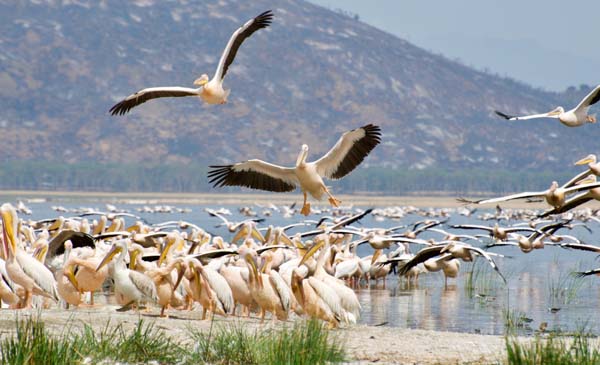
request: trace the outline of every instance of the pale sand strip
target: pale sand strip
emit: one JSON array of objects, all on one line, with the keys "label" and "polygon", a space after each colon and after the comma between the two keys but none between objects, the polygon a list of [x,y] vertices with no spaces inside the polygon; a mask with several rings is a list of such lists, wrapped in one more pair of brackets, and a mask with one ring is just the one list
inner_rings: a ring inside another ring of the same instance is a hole
[{"label": "pale sand strip", "polygon": [[[500,363],[504,355],[504,338],[500,336],[493,336],[473,334],[424,330],[415,330],[391,327],[378,327],[359,325],[332,331],[344,344],[351,363],[356,364],[483,364]],[[209,320],[201,321],[201,311],[169,311],[171,318],[166,319],[153,316],[114,312],[115,306],[92,309],[63,310],[55,309],[42,310],[41,315],[47,326],[53,332],[60,334],[67,329],[78,332],[87,323],[100,332],[108,321],[114,325],[121,323],[132,328],[141,317],[144,321],[154,323],[156,327],[184,343],[190,340],[187,334],[188,326],[208,332],[211,324]],[[5,339],[7,335],[14,333],[16,316],[23,318],[29,315],[37,315],[37,310],[0,310],[0,337]],[[240,324],[247,330],[271,329],[273,325],[269,319],[262,326],[256,318],[247,319],[215,317],[215,324],[220,325]],[[292,325],[292,320],[284,323],[275,321],[275,326]]]},{"label": "pale sand strip", "polygon": [[[299,194],[250,194],[198,193],[168,193],[158,192],[154,193],[128,192],[121,193],[107,192],[72,192],[38,191],[5,190],[0,192],[0,199],[7,201],[18,199],[47,199],[57,202],[109,202],[115,204],[175,204],[198,205],[202,204],[225,205],[251,205],[255,203],[262,204],[272,203],[278,205],[289,205],[295,202],[301,205],[303,197]],[[456,201],[457,196],[389,196],[357,194],[353,195],[342,195],[336,196],[346,205],[371,206],[375,207],[398,206],[431,207],[442,208],[456,208],[464,205]],[[519,208],[540,209],[547,208],[546,203],[528,203],[521,201],[501,203],[502,208]],[[600,202],[594,201],[584,205],[592,208],[600,208]],[[326,202],[315,202],[310,200],[314,207],[326,207]],[[476,207],[483,209],[494,209],[495,203]],[[472,194],[478,197],[482,194]],[[492,195],[486,194],[486,198]]]}]

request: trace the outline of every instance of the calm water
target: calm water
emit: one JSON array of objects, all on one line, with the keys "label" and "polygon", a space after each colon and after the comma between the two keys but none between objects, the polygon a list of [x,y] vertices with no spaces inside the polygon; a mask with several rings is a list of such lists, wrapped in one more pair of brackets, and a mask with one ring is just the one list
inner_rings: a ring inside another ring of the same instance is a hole
[{"label": "calm water", "polygon": [[[422,274],[417,286],[408,287],[404,281],[390,274],[384,289],[382,284],[357,290],[357,294],[363,307],[360,322],[365,324],[489,334],[504,334],[507,314],[516,321],[520,334],[532,334],[545,322],[548,330],[572,331],[583,328],[600,335],[600,322],[596,313],[600,303],[599,278],[595,277],[577,279],[569,274],[573,271],[593,269],[600,266],[595,254],[578,251],[569,251],[556,247],[548,247],[524,255],[517,247],[497,247],[491,249],[508,257],[495,259],[508,281],[508,286],[504,285],[495,272],[482,260],[462,264],[460,276],[456,279],[450,279],[445,289],[443,273]],[[116,204],[118,208],[140,215],[150,223],[157,223],[173,220],[185,220],[197,224],[214,235],[220,235],[227,239],[232,235],[223,227],[215,227],[221,220],[209,216],[204,210],[207,206],[218,210],[219,206],[177,205],[173,207],[189,209],[190,213],[143,213],[136,210],[143,205]],[[87,203],[40,202],[27,204],[34,214],[22,218],[40,219],[61,216],[69,217],[76,213],[53,211],[52,206],[59,205],[69,210],[85,207],[106,211],[105,203]],[[424,218],[418,215],[408,215],[400,220],[375,221],[372,215],[362,220],[362,225],[366,227],[391,227],[400,224],[409,224]],[[303,220],[303,216],[297,215],[287,219],[275,211],[271,217],[262,216],[263,208],[252,206],[253,210],[266,219],[263,225],[285,225]],[[470,223],[474,224],[493,225],[493,221],[480,221],[475,213],[471,218],[452,213],[449,224]],[[563,234],[571,234],[588,243],[595,244],[595,235],[578,227],[570,231],[558,231]],[[225,206],[234,214],[227,217],[235,222],[246,218],[237,212],[238,206]],[[359,256],[369,255],[373,250],[367,245],[361,245],[358,251]],[[427,233],[419,238],[440,238],[439,234]],[[600,230],[600,223],[590,222],[591,230]],[[127,218],[127,223],[134,222]]]}]

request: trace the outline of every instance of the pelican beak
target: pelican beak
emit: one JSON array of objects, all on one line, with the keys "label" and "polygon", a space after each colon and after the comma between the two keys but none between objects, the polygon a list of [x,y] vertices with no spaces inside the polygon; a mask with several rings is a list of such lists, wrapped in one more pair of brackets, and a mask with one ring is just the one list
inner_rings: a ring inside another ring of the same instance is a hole
[{"label": "pelican beak", "polygon": [[585,179],[581,180],[576,183],[576,185],[583,185],[588,184],[595,183],[597,180],[595,176],[596,175],[591,175]]},{"label": "pelican beak", "polygon": [[98,266],[96,270],[96,272],[97,272],[103,267],[109,263],[114,257],[122,251],[122,248],[118,246],[114,245],[113,246]]},{"label": "pelican beak", "polygon": [[42,262],[42,258],[43,259],[46,252],[47,252],[48,246],[44,245],[37,247],[34,251],[33,256],[36,260]]},{"label": "pelican beak", "polygon": [[280,240],[287,246],[293,247],[294,245],[292,241],[287,235],[282,233],[280,236]]},{"label": "pelican beak", "polygon": [[251,234],[253,238],[263,243],[265,243],[266,242],[264,237],[263,236],[257,229],[253,227],[252,230]]},{"label": "pelican beak", "polygon": [[585,157],[587,158],[584,158],[576,162],[575,161],[575,165],[583,165],[588,164],[593,162],[592,159]]},{"label": "pelican beak", "polygon": [[247,229],[245,226],[240,229],[233,238],[231,242],[234,243],[235,243],[247,234]]},{"label": "pelican beak", "polygon": [[74,287],[75,289],[79,291],[78,281],[77,280],[75,276],[74,270],[74,266],[72,265],[71,264],[67,270],[66,270],[65,274],[66,274],[68,279]]},{"label": "pelican beak", "polygon": [[202,77],[200,77],[194,81],[194,85],[200,86],[204,86],[209,81],[208,78]]},{"label": "pelican beak", "polygon": [[185,274],[186,270],[186,268],[184,264],[180,262],[178,262],[176,263],[177,273],[177,279],[174,286],[173,290],[176,290],[177,288],[181,282]]},{"label": "pelican beak", "polygon": [[373,265],[377,260],[381,254],[382,249],[376,249],[373,254],[372,256],[371,265]]},{"label": "pelican beak", "polygon": [[18,224],[17,223],[17,217],[16,212],[12,206],[8,202],[0,207],[0,212],[2,220],[3,226],[4,248],[4,254],[8,256],[9,252],[16,253],[17,243],[17,237],[16,233]]},{"label": "pelican beak", "polygon": [[316,253],[320,248],[324,246],[325,242],[324,240],[320,240],[320,241],[314,244],[306,253],[298,265],[299,266],[303,265],[306,261]]},{"label": "pelican beak", "polygon": [[244,259],[246,260],[246,261],[250,266],[258,283],[261,288],[263,287],[262,278],[262,277],[259,273],[255,260],[249,255],[245,255]]},{"label": "pelican beak", "polygon": [[136,270],[137,264],[137,256],[139,255],[139,251],[137,249],[130,252],[130,256],[129,269],[132,270]]},{"label": "pelican beak", "polygon": [[159,268],[166,259],[168,252],[174,244],[176,241],[176,239],[167,239],[165,245],[164,249],[162,251],[158,261],[158,266]]}]

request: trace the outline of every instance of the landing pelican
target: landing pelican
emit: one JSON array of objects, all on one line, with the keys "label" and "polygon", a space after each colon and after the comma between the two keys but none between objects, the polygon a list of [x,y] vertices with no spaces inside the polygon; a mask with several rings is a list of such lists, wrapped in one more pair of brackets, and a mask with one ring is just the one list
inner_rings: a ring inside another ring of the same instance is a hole
[{"label": "landing pelican", "polygon": [[218,66],[212,79],[206,74],[201,75],[194,83],[199,88],[173,87],[156,87],[143,89],[127,97],[123,100],[112,107],[109,112],[113,115],[121,115],[125,114],[134,107],[152,99],[164,97],[174,97],[199,96],[208,104],[225,104],[230,91],[223,88],[223,80],[229,67],[233,61],[239,48],[243,42],[255,32],[260,29],[268,27],[271,23],[273,15],[270,9],[248,21],[234,32],[229,41],[221,56]]},{"label": "landing pelican", "polygon": [[588,115],[588,108],[600,100],[600,85],[598,85],[573,109],[566,111],[560,106],[550,112],[525,116],[513,116],[497,111],[494,112],[501,117],[510,120],[523,120],[539,118],[557,118],[563,125],[570,127],[577,127],[589,123],[596,123],[596,117],[592,115]]},{"label": "landing pelican", "polygon": [[310,206],[307,202],[307,193],[319,201],[324,193],[328,195],[330,204],[338,208],[341,202],[333,197],[321,178],[340,179],[355,169],[374,148],[380,143],[381,131],[380,127],[369,124],[344,133],[331,150],[317,161],[307,163],[308,146],[304,144],[298,157],[295,167],[283,167],[256,159],[225,166],[211,166],[208,176],[214,187],[233,186],[239,186],[276,192],[287,192],[295,190],[299,184],[304,196],[304,203],[301,213],[307,216],[310,212]]}]

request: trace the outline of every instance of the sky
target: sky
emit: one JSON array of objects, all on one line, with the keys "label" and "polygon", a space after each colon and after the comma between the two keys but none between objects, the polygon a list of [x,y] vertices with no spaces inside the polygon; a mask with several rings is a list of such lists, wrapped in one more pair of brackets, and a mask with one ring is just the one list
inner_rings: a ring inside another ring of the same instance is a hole
[{"label": "sky", "polygon": [[309,0],[314,3],[332,9],[341,9],[358,15],[361,21],[398,36],[418,46],[482,70],[486,70],[516,79],[549,91],[561,91],[570,86],[577,86],[581,84],[596,85],[600,83],[600,1],[596,0],[454,0],[450,1],[404,0]]}]

